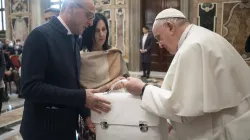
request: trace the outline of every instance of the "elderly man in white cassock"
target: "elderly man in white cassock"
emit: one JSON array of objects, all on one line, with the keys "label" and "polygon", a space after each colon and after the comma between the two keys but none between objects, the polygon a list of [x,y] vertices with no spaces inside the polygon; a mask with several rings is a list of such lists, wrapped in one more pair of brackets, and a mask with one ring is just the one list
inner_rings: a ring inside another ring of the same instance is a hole
[{"label": "elderly man in white cassock", "polygon": [[174,138],[180,140],[250,140],[250,69],[232,45],[221,36],[204,28],[189,23],[183,13],[175,9],[170,8],[165,10],[158,14],[154,22],[153,31],[155,37],[158,41],[160,47],[166,49],[175,56],[166,75],[161,88],[145,84],[141,80],[134,78],[128,78],[128,82],[124,82],[125,88],[131,93],[138,96],[140,95],[142,99],[141,107],[147,111],[159,116],[170,120],[175,133]]}]

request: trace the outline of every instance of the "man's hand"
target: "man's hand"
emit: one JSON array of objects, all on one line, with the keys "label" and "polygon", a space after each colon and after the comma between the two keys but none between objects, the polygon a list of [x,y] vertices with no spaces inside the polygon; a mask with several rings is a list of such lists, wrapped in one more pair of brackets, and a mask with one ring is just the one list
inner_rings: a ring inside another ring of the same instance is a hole
[{"label": "man's hand", "polygon": [[144,50],[142,49],[140,49],[140,53],[144,53]]},{"label": "man's hand", "polygon": [[130,77],[126,79],[129,81],[123,82],[124,86],[127,90],[128,92],[136,96],[139,96],[141,94],[143,86],[146,84],[139,79],[131,77]]},{"label": "man's hand", "polygon": [[143,53],[147,52],[148,51],[144,49],[140,49],[140,52]]},{"label": "man's hand", "polygon": [[100,114],[103,112],[107,112],[106,113],[110,111],[111,109],[110,105],[111,103],[94,95],[94,93],[97,93],[95,92],[99,90],[91,89],[86,89],[86,104],[85,106],[90,109]]}]

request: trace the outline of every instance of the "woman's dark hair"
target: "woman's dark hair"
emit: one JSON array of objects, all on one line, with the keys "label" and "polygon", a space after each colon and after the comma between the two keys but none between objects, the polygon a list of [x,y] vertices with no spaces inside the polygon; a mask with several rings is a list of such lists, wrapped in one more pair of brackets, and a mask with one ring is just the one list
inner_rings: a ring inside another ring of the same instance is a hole
[{"label": "woman's dark hair", "polygon": [[95,43],[95,37],[96,27],[99,21],[102,20],[104,21],[106,28],[107,32],[106,37],[106,39],[103,46],[103,50],[107,50],[110,49],[110,46],[108,45],[109,31],[108,23],[106,17],[100,13],[96,13],[95,15],[95,19],[93,21],[93,26],[88,27],[83,33],[82,38],[82,48],[84,49],[88,49],[86,50],[91,51],[93,50],[93,46]]}]

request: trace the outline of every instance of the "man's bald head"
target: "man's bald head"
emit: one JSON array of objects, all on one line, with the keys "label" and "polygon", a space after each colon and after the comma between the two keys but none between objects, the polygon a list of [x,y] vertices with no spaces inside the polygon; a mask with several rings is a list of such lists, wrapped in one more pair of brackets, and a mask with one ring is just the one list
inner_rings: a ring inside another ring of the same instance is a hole
[{"label": "man's bald head", "polygon": [[95,17],[95,6],[93,0],[64,0],[60,14],[60,16],[67,25],[73,34],[76,34],[81,35],[85,29],[86,28],[89,26],[92,26],[94,17]]},{"label": "man's bald head", "polygon": [[95,5],[94,4],[93,0],[64,0],[61,10],[61,12],[64,12],[70,4],[70,3],[74,3],[82,5],[85,5],[86,7],[91,6]]}]

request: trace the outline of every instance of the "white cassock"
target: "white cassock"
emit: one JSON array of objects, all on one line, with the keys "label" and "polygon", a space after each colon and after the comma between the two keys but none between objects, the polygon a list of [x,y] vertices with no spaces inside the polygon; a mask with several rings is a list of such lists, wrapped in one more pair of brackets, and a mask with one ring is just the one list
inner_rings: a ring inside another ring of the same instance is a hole
[{"label": "white cassock", "polygon": [[229,42],[219,35],[204,28],[194,25],[190,25],[182,35],[178,45],[179,45],[179,49],[174,58],[162,84],[162,88],[158,88],[153,86],[146,86],[141,105],[142,108],[152,113],[170,120],[176,134],[174,137],[179,140],[250,140],[250,70],[246,63],[239,54]]}]

